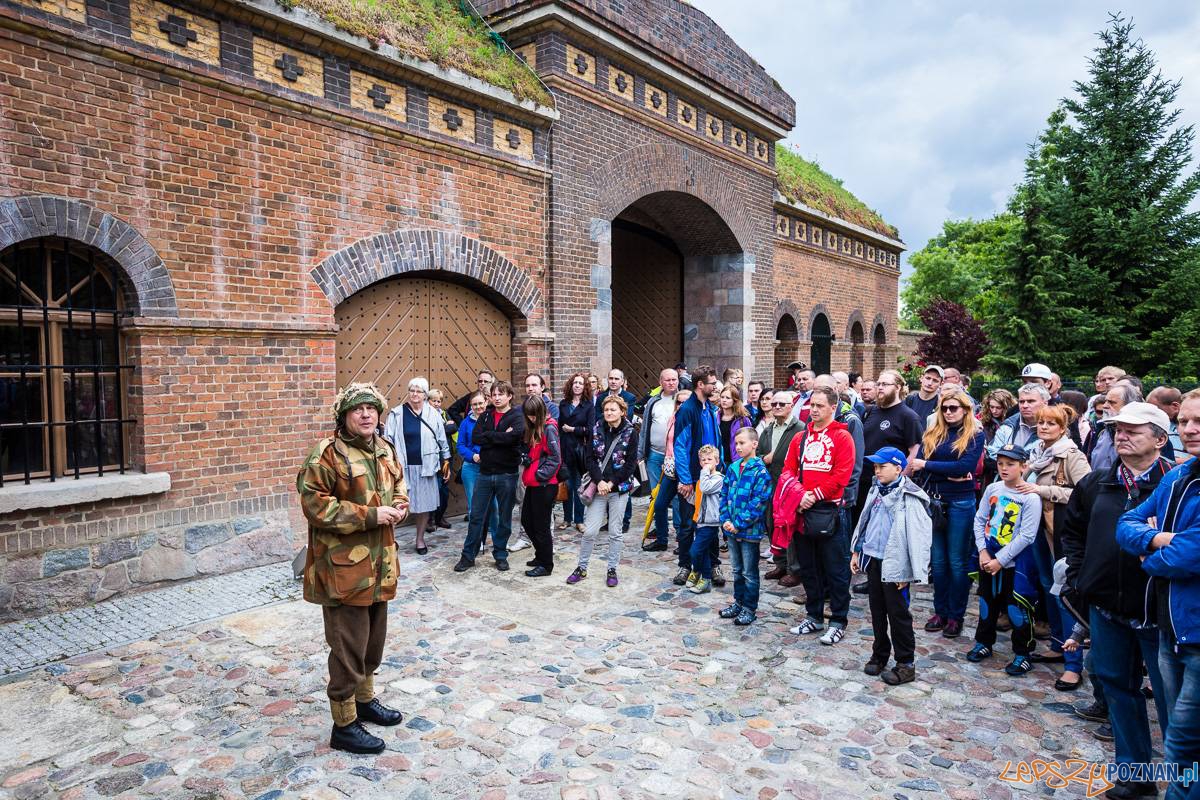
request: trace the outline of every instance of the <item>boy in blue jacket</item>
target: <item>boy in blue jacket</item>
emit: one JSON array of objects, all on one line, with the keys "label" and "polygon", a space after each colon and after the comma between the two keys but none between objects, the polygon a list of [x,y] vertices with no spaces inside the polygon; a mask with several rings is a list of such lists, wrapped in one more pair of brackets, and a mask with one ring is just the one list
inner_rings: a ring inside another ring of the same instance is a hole
[{"label": "boy in blue jacket", "polygon": [[735,438],[735,448],[738,458],[729,466],[724,479],[720,511],[721,528],[729,542],[729,556],[734,578],[734,602],[718,614],[724,619],[733,619],[735,625],[748,626],[755,620],[759,596],[759,543],[766,533],[765,514],[772,495],[771,479],[766,464],[755,455],[758,444],[758,433],[753,427],[740,429]]},{"label": "boy in blue jacket", "polygon": [[[1178,764],[1182,778],[1184,769],[1200,758],[1200,612],[1200,492],[1200,435],[1200,390],[1193,390],[1184,396],[1176,423],[1185,449],[1194,458],[1170,471],[1147,500],[1122,516],[1117,529],[1117,541],[1123,550],[1142,559],[1143,570],[1151,576],[1155,594],[1148,599],[1157,612],[1159,636],[1159,662],[1168,713],[1167,731],[1164,743],[1164,762]],[[1193,781],[1189,788],[1179,781],[1170,785],[1165,800],[1182,800],[1200,797],[1200,783]]]}]

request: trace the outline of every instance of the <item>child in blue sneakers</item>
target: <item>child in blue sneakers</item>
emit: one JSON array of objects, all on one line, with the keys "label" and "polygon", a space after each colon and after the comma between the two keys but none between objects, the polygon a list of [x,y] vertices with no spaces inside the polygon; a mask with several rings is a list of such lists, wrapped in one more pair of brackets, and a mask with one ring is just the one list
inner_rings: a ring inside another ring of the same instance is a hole
[{"label": "child in blue sneakers", "polygon": [[976,663],[991,656],[996,637],[996,623],[1001,611],[1007,612],[1012,626],[1011,635],[1014,658],[1004,669],[1007,674],[1016,677],[1031,671],[1033,665],[1028,657],[1034,645],[1031,599],[1038,595],[1032,579],[1033,546],[1041,517],[1041,499],[1037,494],[1020,492],[1028,453],[1023,447],[1009,443],[997,451],[996,464],[1000,480],[989,485],[981,498],[974,522],[975,540],[979,558],[979,617],[974,646],[966,658]]},{"label": "child in blue sneakers", "polygon": [[734,577],[734,602],[718,613],[722,619],[733,619],[735,625],[748,626],[755,620],[759,596],[759,544],[766,533],[765,514],[772,497],[771,479],[766,464],[755,455],[758,443],[758,432],[752,427],[745,427],[738,432],[735,439],[735,449],[738,457],[729,467],[725,475],[720,508],[721,529],[728,542],[730,562]]}]

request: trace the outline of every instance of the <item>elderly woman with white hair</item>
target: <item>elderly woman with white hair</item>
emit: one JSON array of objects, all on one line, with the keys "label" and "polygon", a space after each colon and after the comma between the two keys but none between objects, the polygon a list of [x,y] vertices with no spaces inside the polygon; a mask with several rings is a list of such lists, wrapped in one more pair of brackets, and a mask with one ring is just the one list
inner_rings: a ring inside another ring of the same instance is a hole
[{"label": "elderly woman with white hair", "polygon": [[422,555],[427,553],[425,534],[432,512],[436,511],[440,503],[438,476],[440,472],[444,481],[449,477],[450,451],[444,422],[440,412],[427,402],[430,387],[426,378],[418,377],[409,381],[406,401],[392,409],[387,418],[384,429],[384,437],[394,446],[408,486],[410,502],[409,512],[415,525],[415,553]]}]

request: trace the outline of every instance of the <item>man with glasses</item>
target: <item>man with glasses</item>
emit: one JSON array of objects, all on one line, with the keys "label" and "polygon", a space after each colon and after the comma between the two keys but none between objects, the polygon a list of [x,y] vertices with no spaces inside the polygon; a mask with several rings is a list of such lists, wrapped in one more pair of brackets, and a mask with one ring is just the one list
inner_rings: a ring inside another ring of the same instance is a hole
[{"label": "man with glasses", "polygon": [[482,370],[477,374],[476,389],[468,392],[453,403],[446,411],[447,416],[456,426],[461,424],[469,409],[471,397],[477,393],[481,393],[490,400],[492,387],[496,380],[494,374],[487,370]]},{"label": "man with glasses", "polygon": [[[777,484],[782,472],[787,453],[793,438],[804,431],[804,426],[791,416],[793,399],[791,391],[779,391],[774,394],[770,403],[770,422],[761,433],[757,453],[767,466],[773,487]],[[763,580],[779,580],[781,585],[790,588],[800,585],[799,576],[790,574],[787,564],[787,550],[771,546],[773,568],[763,575]],[[772,508],[769,503],[767,510],[768,531],[773,530]]]},{"label": "man with glasses", "polygon": [[[716,394],[717,379],[715,370],[708,366],[698,366],[693,374],[694,387],[692,396],[681,405],[675,417],[673,450],[680,502],[681,521],[678,538],[679,553],[678,558],[679,571],[672,583],[681,586],[687,582],[691,568],[690,552],[695,533],[695,513],[696,487],[700,472],[699,449],[706,444],[720,448],[720,417],[718,408],[711,398]],[[718,540],[714,537],[711,548],[713,564],[713,586],[724,586],[725,580],[720,568]]]},{"label": "man with glasses", "polygon": [[[1148,403],[1132,403],[1113,419],[1119,461],[1106,471],[1093,471],[1078,481],[1067,506],[1061,529],[1061,542],[1067,568],[1063,600],[1076,609],[1090,609],[1091,646],[1089,671],[1096,686],[1096,704],[1078,713],[1090,719],[1102,719],[1107,714],[1113,731],[1116,763],[1149,763],[1153,757],[1145,698],[1141,691],[1143,666],[1150,677],[1160,725],[1165,731],[1168,715],[1158,662],[1158,627],[1148,618],[1146,604],[1148,578],[1136,557],[1122,552],[1115,537],[1120,516],[1150,496],[1174,465],[1161,455],[1166,438],[1166,415]],[[1158,796],[1148,791],[1153,785],[1120,783],[1122,796]]]}]

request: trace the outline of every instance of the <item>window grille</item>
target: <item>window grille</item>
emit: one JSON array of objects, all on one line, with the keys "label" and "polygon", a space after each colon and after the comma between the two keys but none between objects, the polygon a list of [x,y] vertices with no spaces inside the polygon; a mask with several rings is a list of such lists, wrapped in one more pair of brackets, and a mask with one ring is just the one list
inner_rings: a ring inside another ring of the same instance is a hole
[{"label": "window grille", "polygon": [[105,255],[81,243],[57,238],[44,238],[17,244],[0,252],[0,486],[12,481],[53,480],[126,471],[129,467],[130,431],[136,420],[126,415],[125,391],[133,365],[126,363],[119,323],[123,311],[115,264]]}]

